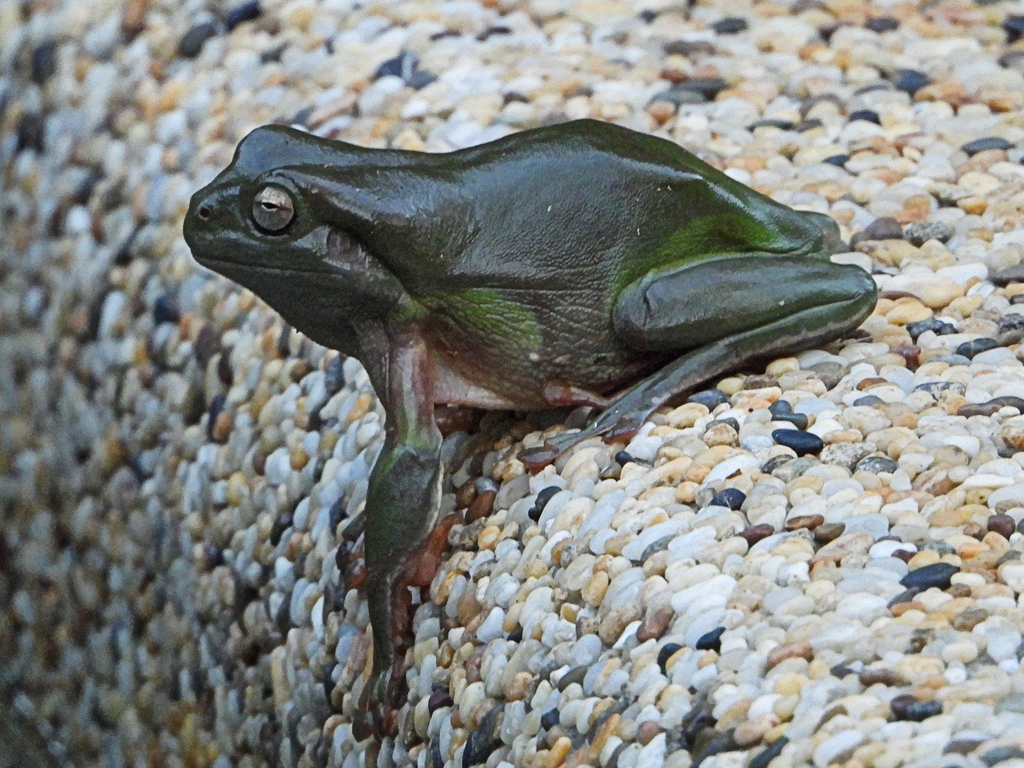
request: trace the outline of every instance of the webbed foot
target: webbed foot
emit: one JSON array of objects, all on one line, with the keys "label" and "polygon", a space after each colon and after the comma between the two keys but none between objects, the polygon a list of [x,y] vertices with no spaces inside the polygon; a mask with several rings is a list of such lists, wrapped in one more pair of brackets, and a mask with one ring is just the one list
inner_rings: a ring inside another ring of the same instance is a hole
[{"label": "webbed foot", "polygon": [[[397,713],[406,701],[405,678],[406,667],[405,662],[406,653],[412,645],[412,620],[414,609],[410,588],[424,589],[429,587],[442,562],[442,554],[452,527],[463,520],[462,512],[457,512],[442,519],[430,532],[421,545],[408,554],[391,587],[388,645],[384,648],[377,648],[375,636],[374,663],[370,678],[360,698],[359,715],[353,722],[353,735],[361,740],[373,735],[383,738],[394,733],[397,723]],[[367,580],[374,580],[374,575],[370,574]],[[368,585],[368,591],[372,591],[373,585]]]}]

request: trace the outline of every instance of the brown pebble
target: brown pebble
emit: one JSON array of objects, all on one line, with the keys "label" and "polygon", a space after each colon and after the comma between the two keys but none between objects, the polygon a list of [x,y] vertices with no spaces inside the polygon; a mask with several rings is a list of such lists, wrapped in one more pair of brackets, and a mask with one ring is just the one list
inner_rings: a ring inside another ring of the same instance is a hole
[{"label": "brown pebble", "polygon": [[663,635],[672,619],[674,615],[674,611],[668,608],[664,608],[656,611],[645,618],[641,625],[637,630],[636,637],[639,643],[643,643],[650,639],[658,639]]},{"label": "brown pebble", "polygon": [[983,404],[973,403],[969,403],[958,407],[956,414],[959,416],[969,417],[978,415],[985,416],[991,416],[1000,409],[1000,405],[991,404],[987,403]]},{"label": "brown pebble", "polygon": [[771,525],[762,523],[746,528],[737,534],[748,542],[748,546],[752,546],[759,541],[775,533],[774,529]]},{"label": "brown pebble", "polygon": [[816,529],[824,523],[824,517],[819,514],[812,514],[814,515],[797,516],[786,521],[785,527],[787,531],[793,531],[801,529]]},{"label": "brown pebble", "polygon": [[841,523],[824,523],[814,528],[814,534],[815,540],[821,543],[831,542],[841,536],[845,530],[845,524]]},{"label": "brown pebble", "polygon": [[465,482],[457,489],[455,497],[457,509],[463,509],[469,507],[477,495],[476,486],[476,482],[473,478]]},{"label": "brown pebble", "polygon": [[469,506],[466,515],[466,519],[467,523],[471,523],[489,515],[492,510],[496,496],[496,492],[490,490],[479,493]]},{"label": "brown pebble", "polygon": [[663,731],[656,720],[647,720],[637,726],[637,740],[640,744],[645,746]]},{"label": "brown pebble", "polygon": [[965,584],[957,584],[953,584],[945,590],[946,593],[954,597],[972,597],[972,588]]},{"label": "brown pebble", "polygon": [[986,530],[980,525],[974,522],[970,522],[964,525],[963,534],[979,540],[984,537]]},{"label": "brown pebble", "polygon": [[766,664],[766,671],[773,668],[783,661],[790,658],[802,658],[810,661],[813,657],[813,649],[809,642],[805,641],[800,641],[781,644],[768,653]]},{"label": "brown pebble", "polygon": [[892,348],[891,352],[899,355],[905,359],[908,368],[913,369],[919,366],[920,360],[921,348],[916,345],[910,344],[901,344]]},{"label": "brown pebble", "polygon": [[904,562],[909,562],[916,553],[912,551],[908,550],[901,549],[897,549],[892,553],[892,557],[902,560]]},{"label": "brown pebble", "polygon": [[973,606],[965,609],[954,618],[952,624],[955,630],[969,632],[973,630],[976,625],[987,619],[989,615],[988,611],[981,607]]},{"label": "brown pebble", "polygon": [[893,686],[901,684],[900,678],[892,669],[884,668],[873,668],[864,670],[859,676],[860,683],[866,687],[876,684],[880,684],[888,686]]},{"label": "brown pebble", "polygon": [[987,530],[993,532],[998,533],[1007,540],[1015,530],[1016,524],[1013,518],[1005,514],[997,514],[989,517],[987,521]]}]

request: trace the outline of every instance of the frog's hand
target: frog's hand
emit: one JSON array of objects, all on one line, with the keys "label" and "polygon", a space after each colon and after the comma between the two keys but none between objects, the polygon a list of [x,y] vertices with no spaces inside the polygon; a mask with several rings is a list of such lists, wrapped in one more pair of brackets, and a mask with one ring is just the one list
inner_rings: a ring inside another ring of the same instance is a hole
[{"label": "frog's hand", "polygon": [[873,279],[860,268],[807,257],[756,254],[719,257],[705,262],[652,272],[627,286],[620,294],[613,309],[614,330],[626,345],[638,351],[663,353],[679,350],[682,356],[617,396],[591,426],[580,432],[556,436],[543,447],[526,452],[519,457],[529,466],[542,465],[576,443],[596,435],[627,435],[639,428],[649,415],[668,399],[757,357],[785,354],[834,339],[860,323],[874,305],[877,294]]},{"label": "frog's hand", "polygon": [[394,730],[394,711],[402,694],[404,650],[408,642],[408,616],[407,591],[400,577],[409,560],[427,538],[439,509],[442,472],[440,458],[441,436],[434,422],[428,362],[425,347],[419,339],[400,339],[392,343],[383,380],[374,382],[386,404],[387,416],[385,444],[371,474],[364,514],[366,518],[364,543],[367,572],[366,588],[374,643],[373,669],[363,700],[364,720],[354,724],[357,738],[365,738],[373,728],[380,737]]}]

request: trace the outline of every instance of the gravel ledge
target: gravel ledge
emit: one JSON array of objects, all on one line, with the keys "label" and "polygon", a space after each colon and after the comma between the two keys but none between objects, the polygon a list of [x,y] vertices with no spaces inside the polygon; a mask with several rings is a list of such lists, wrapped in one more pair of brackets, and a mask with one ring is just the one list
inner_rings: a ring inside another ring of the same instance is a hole
[{"label": "gravel ledge", "polygon": [[[453,3],[251,2],[215,6],[157,0],[0,4],[0,159],[3,163],[0,318],[0,678],[72,764],[96,766],[571,766],[1024,766],[1024,536],[1024,217],[1024,21],[1009,4],[778,3],[699,5],[687,16],[665,0]],[[584,116],[672,138],[736,178],[788,204],[833,215],[852,250],[834,258],[872,271],[883,298],[855,337],[722,380],[677,408],[660,410],[629,444],[584,443],[537,476],[526,475],[515,453],[542,440],[541,423],[487,415],[480,433],[446,438],[453,471],[445,508],[467,508],[467,523],[452,530],[449,555],[415,614],[408,702],[395,740],[354,743],[349,726],[369,665],[366,605],[345,571],[360,549],[344,533],[361,508],[384,417],[359,366],[305,340],[256,298],[193,264],[179,230],[189,195],[223,167],[240,137],[260,123],[283,122],[364,145],[445,151],[541,124]]]}]

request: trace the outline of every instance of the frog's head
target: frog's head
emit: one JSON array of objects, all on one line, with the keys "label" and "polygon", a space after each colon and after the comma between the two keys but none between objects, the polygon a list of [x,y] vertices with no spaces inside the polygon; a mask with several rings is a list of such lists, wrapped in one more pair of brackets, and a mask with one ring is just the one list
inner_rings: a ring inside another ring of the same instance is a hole
[{"label": "frog's head", "polygon": [[[193,195],[184,222],[184,236],[197,262],[254,291],[280,312],[289,322],[322,344],[341,320],[358,320],[378,316],[392,307],[401,296],[401,288],[357,238],[326,216],[322,198],[304,182],[309,167],[325,167],[322,143],[298,131],[277,126],[268,126],[254,130],[239,144],[232,163],[209,184]],[[337,155],[330,159],[337,166]]]}]

